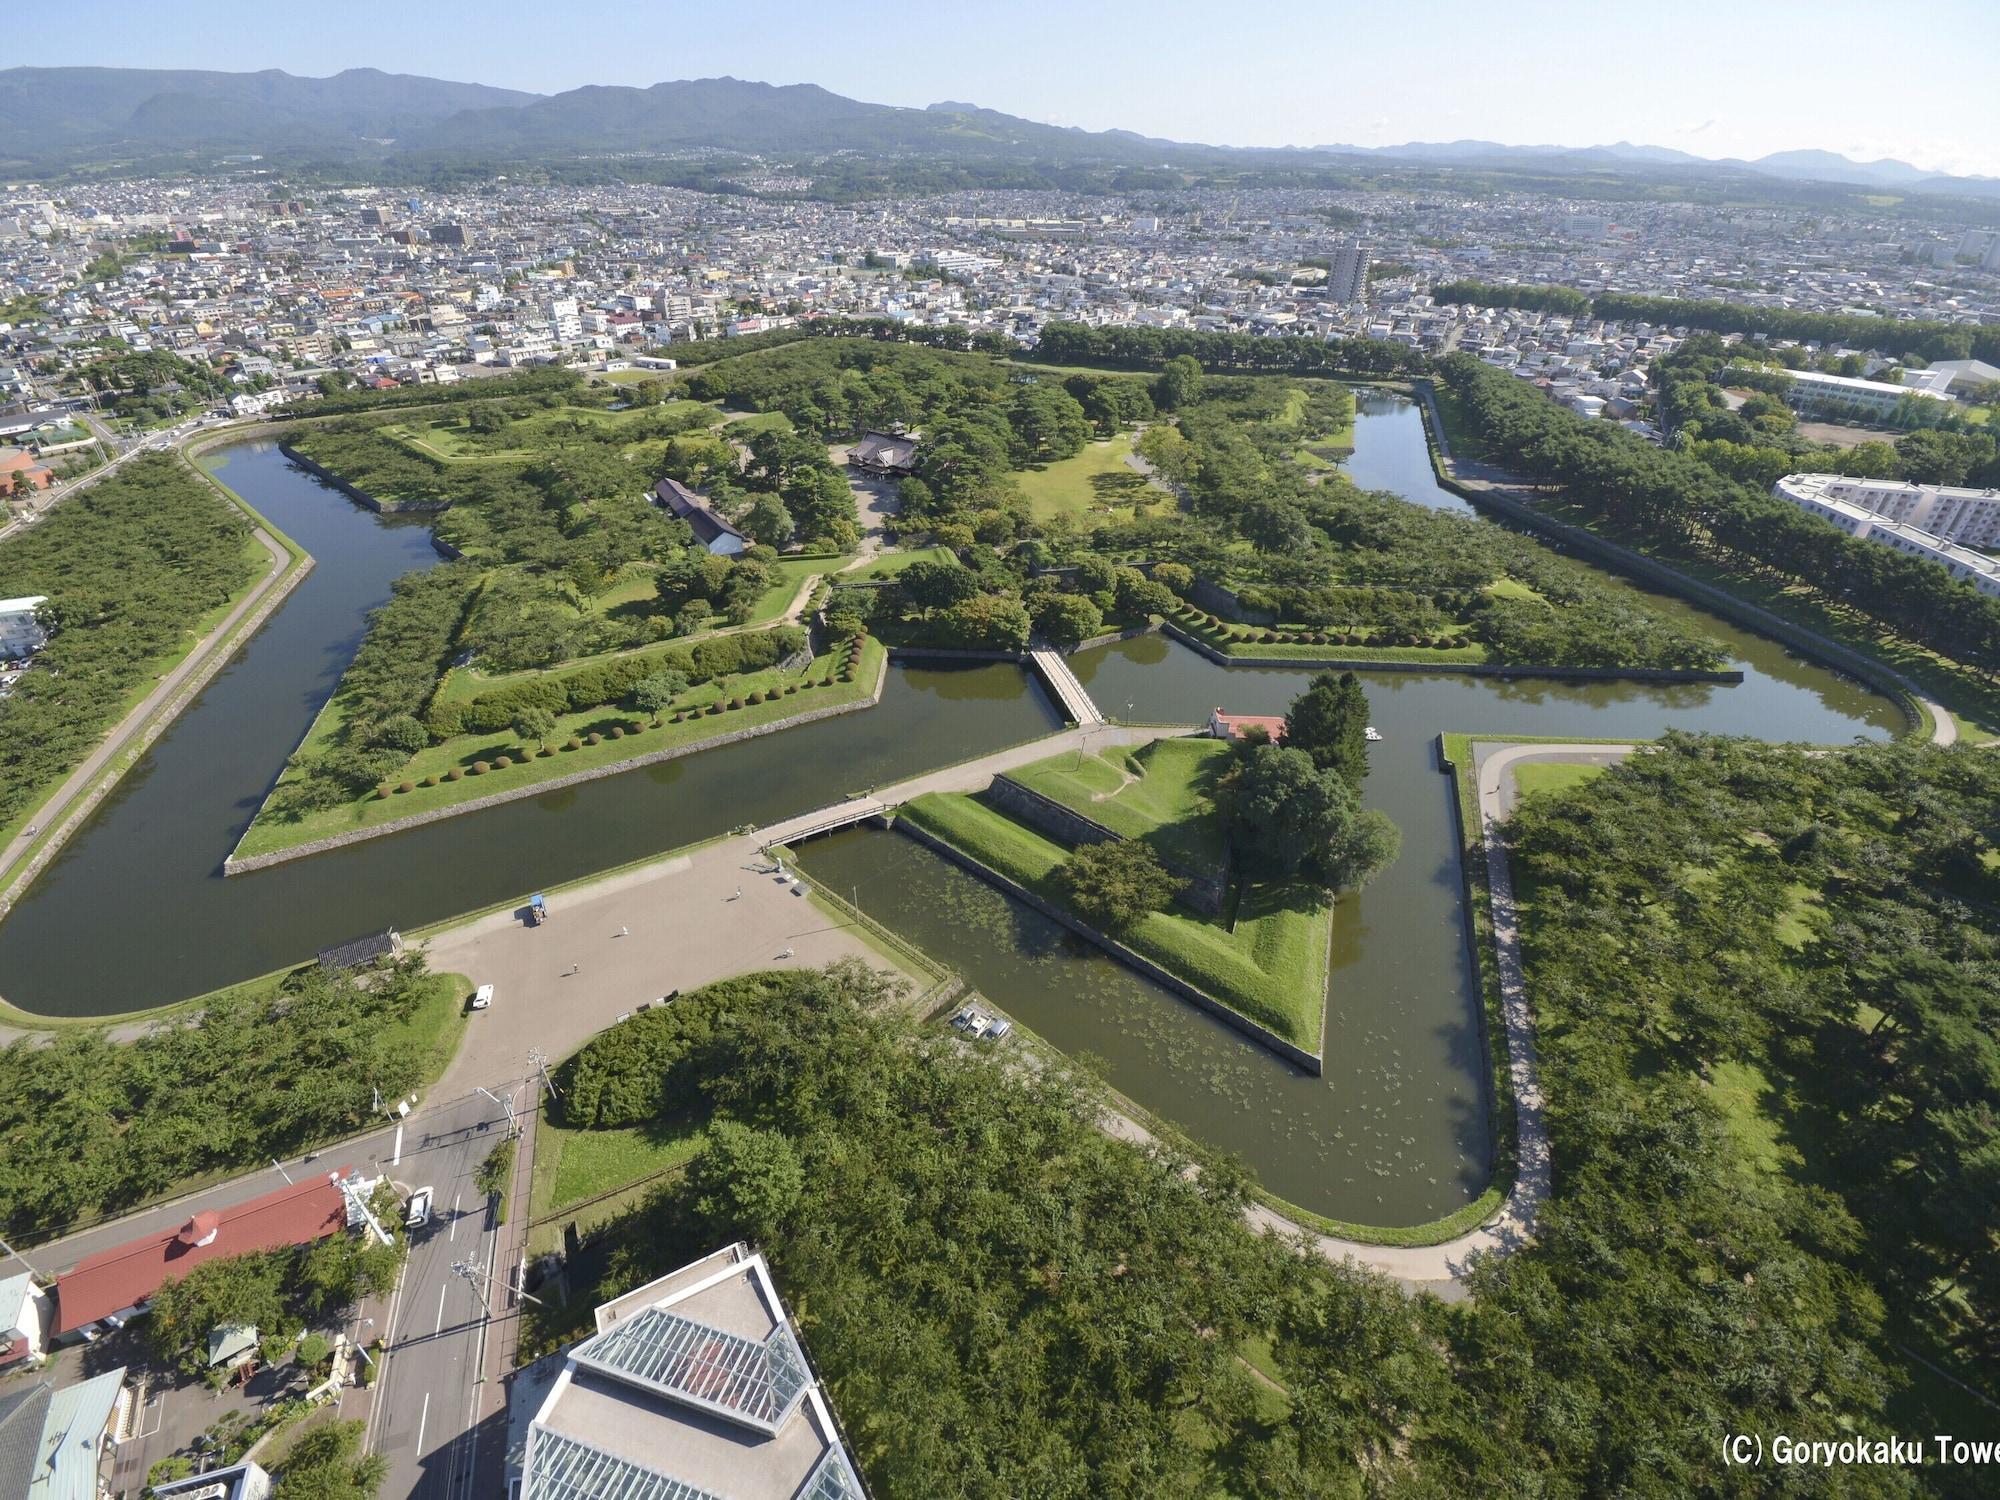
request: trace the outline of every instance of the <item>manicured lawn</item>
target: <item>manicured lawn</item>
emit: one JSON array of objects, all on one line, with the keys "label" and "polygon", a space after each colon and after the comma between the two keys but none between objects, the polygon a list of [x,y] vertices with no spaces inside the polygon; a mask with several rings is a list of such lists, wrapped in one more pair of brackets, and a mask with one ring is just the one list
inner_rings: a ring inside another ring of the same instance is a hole
[{"label": "manicured lawn", "polygon": [[648,563],[626,564],[610,587],[586,600],[586,607],[593,613],[604,615],[624,605],[651,600],[657,596],[657,569]]},{"label": "manicured lawn", "polygon": [[782,557],[775,566],[773,584],[757,598],[750,624],[761,624],[776,620],[791,605],[805,579],[814,575],[838,573],[848,560],[846,555],[804,557]]},{"label": "manicured lawn", "polygon": [[727,435],[746,441],[760,431],[773,430],[784,432],[793,432],[793,425],[788,417],[781,411],[748,413],[738,417],[727,418],[722,425]]},{"label": "manicured lawn", "polygon": [[1230,759],[1229,747],[1216,739],[1162,739],[1139,747],[1115,747],[1090,755],[1062,754],[1009,773],[1011,778],[1126,837],[1145,840],[1165,862],[1195,870],[1220,868],[1226,854],[1211,789]]},{"label": "manicured lawn", "polygon": [[1604,767],[1573,763],[1528,761],[1515,766],[1513,773],[1519,793],[1523,796],[1538,792],[1559,792],[1589,781],[1603,773]]},{"label": "manicured lawn", "polygon": [[530,1216],[538,1219],[684,1165],[696,1154],[706,1134],[701,1122],[681,1121],[666,1125],[610,1129],[566,1129],[545,1120],[537,1127]]},{"label": "manicured lawn", "polygon": [[[1180,909],[1150,914],[1119,936],[1127,945],[1219,1001],[1310,1052],[1319,1048],[1326,996],[1327,960],[1332,908],[1322,893],[1307,887],[1269,884],[1250,887],[1240,895],[1234,930]],[[1069,851],[972,797],[959,794],[929,794],[903,806],[900,815],[1055,904],[1061,904],[1049,877]]]},{"label": "manicured lawn", "polygon": [[[440,810],[495,793],[525,789],[557,777],[610,766],[656,752],[788,718],[798,714],[865,700],[873,690],[885,648],[872,637],[866,639],[854,682],[830,681],[836,657],[821,656],[803,673],[788,673],[776,668],[697,685],[676,701],[675,709],[698,709],[739,696],[800,683],[800,691],[734,710],[651,726],[640,714],[612,706],[559,717],[550,747],[596,732],[605,736],[599,744],[529,756],[512,732],[461,735],[418,752],[390,784],[439,777],[435,786],[413,785],[411,792],[365,798],[291,822],[259,814],[235,852],[244,857],[290,848],[315,839],[366,829],[402,817]],[[467,774],[473,762],[484,760],[492,767],[485,774]],[[515,762],[504,769],[492,764],[503,754]],[[622,738],[610,737],[613,725],[628,727]],[[313,733],[318,736],[328,716],[324,711]],[[443,779],[453,768],[461,772],[460,780]],[[647,726],[635,733],[628,730],[634,722]]]},{"label": "manicured lawn", "polygon": [[919,561],[953,564],[959,562],[956,554],[949,548],[940,545],[916,550],[887,552],[879,555],[866,566],[842,575],[845,580],[854,581],[893,577]]},{"label": "manicured lawn", "polygon": [[1123,432],[1107,440],[1089,443],[1081,453],[1037,470],[1017,471],[1013,476],[1038,522],[1063,513],[1081,520],[1107,517],[1115,511],[1128,513],[1135,504],[1173,504],[1172,497],[1151,485],[1125,463],[1132,450],[1132,434]]}]

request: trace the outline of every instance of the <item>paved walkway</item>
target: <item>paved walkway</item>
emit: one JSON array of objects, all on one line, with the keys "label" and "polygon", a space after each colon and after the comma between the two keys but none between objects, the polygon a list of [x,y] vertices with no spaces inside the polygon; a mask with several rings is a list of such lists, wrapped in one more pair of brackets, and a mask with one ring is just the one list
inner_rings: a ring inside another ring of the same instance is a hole
[{"label": "paved walkway", "polygon": [[1176,731],[1102,727],[1067,731],[877,790],[866,796],[727,838],[551,896],[547,923],[530,928],[519,909],[493,913],[436,934],[425,943],[432,969],[497,985],[493,1008],[472,1016],[459,1052],[433,1092],[450,1096],[521,1070],[532,1047],[555,1063],[645,1001],[762,967],[817,966],[851,955],[879,965],[889,961],[853,927],[806,900],[806,886],[786,883],[763,851],[833,820],[852,821],[931,791],[977,790],[1001,772],[1067,750],[1146,742]]},{"label": "paved walkway", "polygon": [[[1496,833],[1515,795],[1510,772],[1523,761],[1546,761],[1609,764],[1630,754],[1635,747],[1575,744],[1474,745],[1478,799],[1485,856],[1511,1088],[1515,1099],[1517,1156],[1516,1180],[1497,1213],[1477,1228],[1443,1244],[1424,1247],[1393,1247],[1366,1244],[1315,1232],[1262,1205],[1253,1205],[1248,1215],[1253,1225],[1285,1234],[1304,1234],[1314,1249],[1330,1260],[1349,1261],[1451,1299],[1464,1295],[1463,1281],[1476,1255],[1515,1250],[1532,1236],[1535,1218],[1551,1187],[1551,1157],[1538,1072],[1533,1013],[1522,971],[1511,872],[1505,846]],[[1123,1121],[1120,1135],[1139,1130],[1131,1121]]]}]

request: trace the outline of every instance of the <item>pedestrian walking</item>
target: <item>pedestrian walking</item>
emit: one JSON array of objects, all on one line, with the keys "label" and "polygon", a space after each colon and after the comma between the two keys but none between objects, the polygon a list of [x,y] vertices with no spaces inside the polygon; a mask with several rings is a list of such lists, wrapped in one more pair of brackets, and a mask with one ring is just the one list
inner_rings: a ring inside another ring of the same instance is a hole
[{"label": "pedestrian walking", "polygon": [[739,885],[735,890],[730,900],[734,901],[740,899],[742,895],[742,889]]},{"label": "pedestrian walking", "polygon": [[795,950],[789,947],[776,956],[780,959],[789,959],[795,956]]},{"label": "pedestrian walking", "polygon": [[580,964],[572,964],[565,977],[577,975],[580,971]]},{"label": "pedestrian walking", "polygon": [[629,936],[629,926],[622,926],[618,935],[620,938]]}]

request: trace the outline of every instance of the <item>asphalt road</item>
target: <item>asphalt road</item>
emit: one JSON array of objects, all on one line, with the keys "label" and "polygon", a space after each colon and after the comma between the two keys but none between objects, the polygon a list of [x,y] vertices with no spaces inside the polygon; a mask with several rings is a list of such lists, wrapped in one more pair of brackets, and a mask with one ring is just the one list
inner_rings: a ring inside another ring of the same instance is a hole
[{"label": "asphalt road", "polygon": [[[479,1384],[487,1335],[488,1298],[495,1313],[505,1309],[509,1230],[495,1224],[488,1198],[473,1182],[480,1165],[506,1133],[504,1111],[477,1093],[470,1099],[426,1117],[422,1131],[407,1133],[402,1164],[388,1169],[393,1180],[409,1189],[432,1188],[434,1205],[431,1223],[415,1233],[401,1288],[388,1314],[388,1354],[370,1416],[372,1447],[390,1461],[382,1495],[430,1500],[465,1500],[473,1493]],[[532,1091],[523,1083],[514,1099],[525,1109]],[[471,1281],[452,1270],[459,1263],[478,1269]]]},{"label": "asphalt road", "polygon": [[[473,1092],[415,1112],[400,1129],[389,1128],[146,1210],[75,1235],[26,1249],[26,1259],[42,1277],[58,1276],[88,1256],[154,1232],[177,1228],[199,1209],[225,1207],[262,1195],[313,1172],[351,1167],[364,1176],[386,1175],[404,1191],[433,1188],[433,1222],[414,1236],[402,1283],[387,1313],[389,1354],[369,1415],[373,1447],[391,1460],[383,1496],[454,1500],[470,1495],[475,1452],[472,1430],[486,1330],[483,1298],[452,1266],[461,1261],[505,1277],[511,1251],[502,1241],[520,1226],[496,1227],[473,1175],[506,1130],[505,1108],[482,1093]],[[534,1096],[524,1080],[487,1085],[525,1110]],[[385,1333],[381,1328],[362,1328],[357,1337],[365,1344]],[[503,1310],[506,1295],[494,1292],[494,1311]],[[17,1269],[0,1254],[0,1273]]]}]

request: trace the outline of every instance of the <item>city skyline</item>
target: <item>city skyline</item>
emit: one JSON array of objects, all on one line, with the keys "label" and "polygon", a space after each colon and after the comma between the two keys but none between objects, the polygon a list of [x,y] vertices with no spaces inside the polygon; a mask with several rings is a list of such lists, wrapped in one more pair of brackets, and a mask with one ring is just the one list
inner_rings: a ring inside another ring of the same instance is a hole
[{"label": "city skyline", "polygon": [[[553,94],[589,84],[641,87],[676,79],[727,75],[779,84],[813,83],[852,98],[913,108],[952,99],[1046,123],[1227,146],[1387,145],[1465,139],[1578,148],[1627,141],[1720,160],[1815,148],[1863,161],[1886,157],[1943,174],[2000,175],[2000,102],[1979,77],[1982,62],[2000,53],[2000,11],[1971,2],[1937,6],[1954,47],[1884,27],[1880,11],[1851,3],[1733,7],[1706,0],[1683,7],[1671,32],[1567,2],[1504,15],[1453,0],[1388,14],[1354,5],[1239,5],[1227,30],[1214,29],[1212,10],[1181,0],[1061,8],[1036,0],[1009,12],[1001,27],[1019,46],[964,47],[954,7],[887,1],[846,13],[829,46],[825,13],[792,1],[729,8],[704,0],[639,7],[619,18],[626,34],[550,27],[520,3],[432,5],[417,13],[365,0],[336,35],[312,21],[228,0],[187,5],[187,24],[161,36],[131,0],[82,0],[62,12],[25,17],[15,36],[15,62],[29,66],[193,67],[324,76],[360,66]],[[1891,87],[1917,77],[1940,108],[1918,108],[1887,97]]]}]

